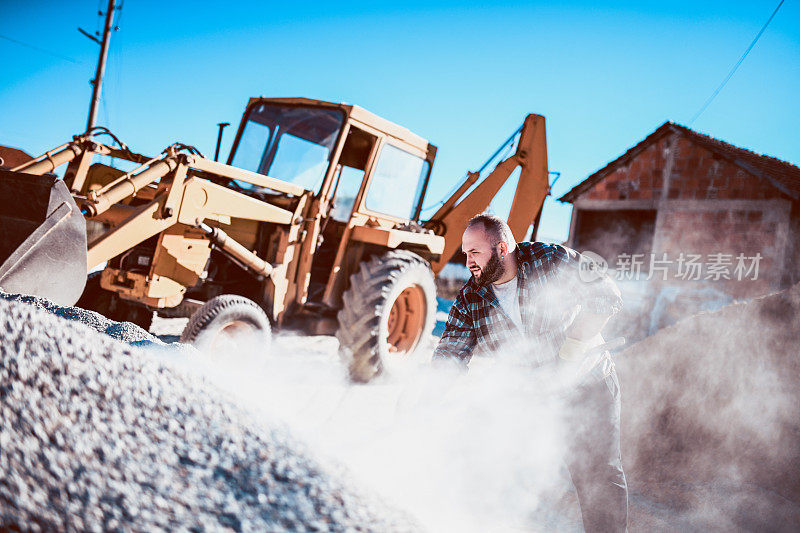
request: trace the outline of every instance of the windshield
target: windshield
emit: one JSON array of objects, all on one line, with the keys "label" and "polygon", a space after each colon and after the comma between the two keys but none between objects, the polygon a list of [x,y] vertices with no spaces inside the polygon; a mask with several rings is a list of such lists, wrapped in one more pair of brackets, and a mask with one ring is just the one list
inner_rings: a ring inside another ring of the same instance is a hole
[{"label": "windshield", "polygon": [[[317,193],[328,166],[330,155],[344,120],[343,114],[337,110],[274,104],[262,104],[252,108],[232,161],[233,166],[248,170],[296,184]],[[240,187],[252,190],[261,188],[235,179]]]}]

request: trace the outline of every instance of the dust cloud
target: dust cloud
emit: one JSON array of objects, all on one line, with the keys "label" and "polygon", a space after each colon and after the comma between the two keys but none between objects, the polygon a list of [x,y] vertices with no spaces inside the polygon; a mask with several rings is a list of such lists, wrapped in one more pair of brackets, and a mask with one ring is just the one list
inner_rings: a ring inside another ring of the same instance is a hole
[{"label": "dust cloud", "polygon": [[275,337],[270,355],[265,357],[257,345],[243,349],[241,341],[234,354],[213,353],[193,364],[193,368],[233,395],[268,424],[284,423],[321,458],[344,464],[354,477],[391,504],[410,512],[425,529],[432,531],[519,531],[542,530],[581,531],[580,515],[561,456],[565,436],[559,423],[560,395],[543,393],[544,389],[552,390],[552,376],[507,362],[476,357],[468,374],[428,366],[432,345],[423,349],[416,359],[390,362],[387,373],[368,385],[350,385],[338,356],[336,339],[325,337],[306,337],[282,334]]},{"label": "dust cloud", "polygon": [[795,530],[800,526],[800,480],[797,473],[800,457],[800,285],[785,291],[686,318],[624,351],[617,359],[622,388],[622,452],[635,498],[640,496],[671,510],[669,518],[674,524],[689,523],[694,529]]},{"label": "dust cloud", "polygon": [[[565,403],[554,373],[525,368],[511,358],[474,358],[468,374],[451,373],[427,365],[432,346],[426,346],[416,360],[390,362],[387,374],[369,385],[350,385],[337,354],[335,338],[276,335],[268,357],[258,345],[231,353],[216,353],[192,362],[192,366],[272,424],[281,420],[322,458],[344,464],[359,481],[392,504],[408,511],[430,531],[582,531],[577,500],[561,458],[568,438],[558,416]],[[687,318],[615,355],[622,391],[622,458],[630,486],[630,530],[796,530],[800,523],[800,485],[797,468],[800,463],[800,348],[800,285],[787,291]]]}]

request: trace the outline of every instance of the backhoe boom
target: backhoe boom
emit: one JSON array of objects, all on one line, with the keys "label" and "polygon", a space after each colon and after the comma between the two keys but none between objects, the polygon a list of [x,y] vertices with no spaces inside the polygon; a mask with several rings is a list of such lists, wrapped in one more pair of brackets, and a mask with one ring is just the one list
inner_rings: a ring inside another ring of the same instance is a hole
[{"label": "backhoe boom", "polygon": [[517,167],[521,168],[519,179],[508,218],[508,222],[514,236],[518,241],[524,238],[529,227],[536,221],[549,190],[546,141],[545,119],[542,115],[529,114],[524,121],[515,153],[498,164],[493,171],[466,196],[461,198],[479,178],[479,173],[469,173],[466,180],[432,217],[428,225],[440,228],[439,233],[445,237],[445,246],[440,258],[430,264],[437,275],[451,259],[461,244],[461,236],[470,218],[486,209],[494,197]]}]

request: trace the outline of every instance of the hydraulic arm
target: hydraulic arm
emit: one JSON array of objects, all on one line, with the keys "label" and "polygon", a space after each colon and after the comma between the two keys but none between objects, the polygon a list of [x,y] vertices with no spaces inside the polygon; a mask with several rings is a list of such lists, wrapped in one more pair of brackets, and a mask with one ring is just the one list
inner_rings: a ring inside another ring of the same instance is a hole
[{"label": "hydraulic arm", "polygon": [[470,172],[464,182],[451,197],[447,199],[427,223],[445,237],[445,247],[440,259],[431,264],[434,273],[438,273],[451,259],[460,246],[462,234],[470,218],[486,209],[516,168],[520,167],[519,179],[508,217],[508,223],[516,239],[523,239],[529,227],[537,221],[545,199],[549,191],[545,120],[541,115],[529,114],[520,129],[509,139],[509,143],[518,139],[515,153],[501,162],[476,186],[472,188],[480,178],[480,172]]}]

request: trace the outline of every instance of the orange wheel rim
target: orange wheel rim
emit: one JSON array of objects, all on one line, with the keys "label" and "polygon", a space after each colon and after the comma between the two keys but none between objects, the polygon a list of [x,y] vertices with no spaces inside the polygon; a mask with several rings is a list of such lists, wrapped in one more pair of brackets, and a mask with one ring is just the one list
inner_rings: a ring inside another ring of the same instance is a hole
[{"label": "orange wheel rim", "polygon": [[416,347],[422,335],[427,313],[427,305],[424,291],[420,286],[414,285],[403,290],[392,305],[388,320],[388,334],[387,339],[388,351],[392,353],[405,352],[410,352]]}]

